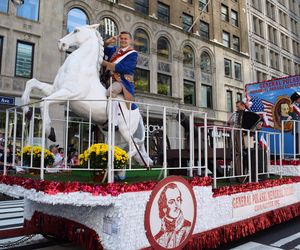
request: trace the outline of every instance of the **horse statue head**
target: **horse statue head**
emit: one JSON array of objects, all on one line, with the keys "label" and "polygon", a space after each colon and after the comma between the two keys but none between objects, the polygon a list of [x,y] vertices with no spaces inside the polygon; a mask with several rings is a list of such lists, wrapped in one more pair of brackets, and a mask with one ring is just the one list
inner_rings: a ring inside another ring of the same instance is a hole
[{"label": "horse statue head", "polygon": [[[62,51],[66,51],[71,47],[77,47],[67,58],[59,69],[52,85],[33,79],[27,81],[25,90],[22,96],[23,103],[28,105],[32,89],[39,89],[44,95],[41,107],[45,121],[45,128],[46,134],[50,140],[56,141],[55,131],[51,124],[51,119],[49,114],[49,110],[54,103],[61,104],[68,102],[71,111],[84,118],[91,118],[91,121],[101,127],[108,119],[107,106],[108,100],[106,96],[106,90],[99,80],[99,72],[104,54],[103,40],[97,29],[99,24],[78,27],[58,41],[58,48]],[[139,109],[132,110],[128,110],[125,102],[119,102],[124,115],[119,115],[118,123],[120,136],[129,144],[135,142],[139,147],[141,152],[151,165],[152,161],[147,154],[144,145],[145,136],[143,122]],[[131,157],[137,155],[136,160],[141,159],[132,145],[132,152],[128,152]],[[29,108],[25,105],[25,112]]]}]

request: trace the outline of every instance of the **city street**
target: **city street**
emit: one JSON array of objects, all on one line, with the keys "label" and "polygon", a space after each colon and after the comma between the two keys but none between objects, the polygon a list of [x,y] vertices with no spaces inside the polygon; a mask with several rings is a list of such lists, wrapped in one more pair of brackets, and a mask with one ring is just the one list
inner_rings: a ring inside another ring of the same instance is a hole
[{"label": "city street", "polygon": [[[23,243],[14,245],[15,241],[22,240],[23,236],[22,237],[18,237],[6,239],[0,239],[0,249],[20,249],[18,250],[24,249],[29,250],[34,249],[49,250],[56,250],[71,249],[78,250],[82,249],[82,248],[70,243],[62,243],[51,240],[45,238],[41,235],[36,235]],[[24,199],[12,199],[8,196],[4,196],[0,194],[0,230],[4,230],[22,227],[24,219],[23,218],[24,208],[23,210],[24,204]],[[9,243],[12,243],[10,247],[3,247]]]}]

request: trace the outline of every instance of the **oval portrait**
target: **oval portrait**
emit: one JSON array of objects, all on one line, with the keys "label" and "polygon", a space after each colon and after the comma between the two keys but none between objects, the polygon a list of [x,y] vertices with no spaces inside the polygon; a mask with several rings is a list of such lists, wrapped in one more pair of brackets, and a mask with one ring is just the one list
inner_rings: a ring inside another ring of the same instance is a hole
[{"label": "oval portrait", "polygon": [[284,131],[286,132],[291,131],[293,126],[292,122],[288,121],[291,119],[290,113],[291,111],[290,109],[291,101],[289,97],[290,96],[285,95],[283,96],[279,96],[276,101],[274,105],[273,111],[274,127],[276,129],[282,130],[282,123],[284,126]]},{"label": "oval portrait", "polygon": [[171,176],[164,179],[156,185],[151,194],[146,207],[145,216],[145,228],[147,237],[151,245],[155,249],[167,249],[178,250],[183,248],[187,243],[192,234],[195,225],[196,217],[196,199],[191,185],[183,178],[179,176]]}]

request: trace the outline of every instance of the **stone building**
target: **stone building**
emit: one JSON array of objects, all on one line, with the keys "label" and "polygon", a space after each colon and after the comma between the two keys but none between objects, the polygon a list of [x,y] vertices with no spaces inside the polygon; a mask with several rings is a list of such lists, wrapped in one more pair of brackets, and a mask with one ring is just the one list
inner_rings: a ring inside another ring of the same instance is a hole
[{"label": "stone building", "polygon": [[[250,82],[248,36],[246,1],[228,0],[117,0],[88,0],[84,1],[74,0],[24,0],[24,5],[18,6],[9,0],[2,0],[0,4],[0,82],[1,96],[14,99],[15,104],[19,104],[19,99],[24,89],[25,83],[29,78],[34,77],[42,81],[52,83],[57,71],[68,54],[59,52],[57,48],[57,40],[73,30],[74,26],[87,24],[100,23],[100,32],[105,38],[124,30],[130,31],[134,36],[136,49],[140,53],[135,78],[137,100],[140,101],[207,112],[211,122],[221,123],[227,120],[228,114],[233,111],[235,101],[242,98],[244,83]],[[3,110],[9,105],[1,105],[1,130],[4,126]],[[35,92],[36,99],[40,93]]]},{"label": "stone building", "polygon": [[250,66],[251,72],[251,81],[261,81],[288,75],[300,75],[300,0],[280,0],[276,1],[272,0],[247,0],[247,11],[249,26],[249,32],[250,56],[251,62]]}]

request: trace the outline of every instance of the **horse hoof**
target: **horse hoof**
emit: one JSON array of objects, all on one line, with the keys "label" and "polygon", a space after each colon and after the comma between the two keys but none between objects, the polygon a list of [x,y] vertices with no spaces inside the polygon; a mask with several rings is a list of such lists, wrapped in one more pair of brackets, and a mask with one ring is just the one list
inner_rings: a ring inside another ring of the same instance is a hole
[{"label": "horse hoof", "polygon": [[51,130],[49,135],[48,138],[50,140],[53,142],[56,142],[56,138],[55,131],[53,127],[51,127]]},{"label": "horse hoof", "polygon": [[32,113],[32,109],[29,109],[27,113],[26,111],[25,117],[27,121],[30,121],[32,117],[33,111]]}]

